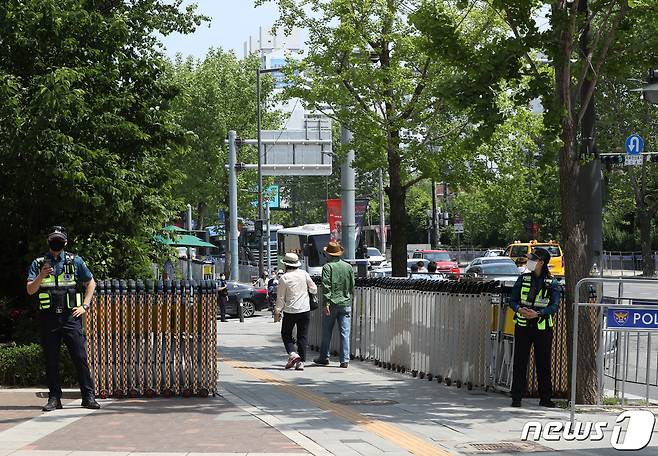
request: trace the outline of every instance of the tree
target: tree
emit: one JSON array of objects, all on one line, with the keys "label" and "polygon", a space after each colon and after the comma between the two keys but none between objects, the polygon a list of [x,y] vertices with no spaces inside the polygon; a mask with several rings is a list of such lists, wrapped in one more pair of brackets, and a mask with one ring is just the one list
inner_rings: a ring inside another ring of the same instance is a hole
[{"label": "tree", "polygon": [[[173,190],[176,196],[194,206],[200,227],[206,226],[206,222],[217,223],[215,218],[209,219],[209,214],[216,214],[219,209],[228,209],[228,180],[225,168],[228,150],[224,142],[230,130],[235,130],[239,138],[251,139],[256,137],[256,70],[260,61],[255,54],[243,60],[238,59],[233,53],[218,49],[211,49],[202,61],[196,61],[190,57],[184,60],[178,55],[170,69],[169,76],[172,82],[183,89],[173,102],[177,121],[190,135],[189,149],[183,154],[173,158],[172,167],[180,169],[184,176],[183,181]],[[281,119],[277,112],[266,108],[266,102],[274,88],[273,77],[263,76],[261,80],[261,96],[263,101],[262,120],[264,129],[278,127]],[[239,192],[240,214],[255,214],[251,202],[257,198],[254,194]],[[257,185],[255,172],[240,173],[239,188],[255,190]],[[257,163],[255,147],[240,147],[239,160],[248,163]]]},{"label": "tree", "polygon": [[[588,216],[589,204],[582,204],[583,195],[592,194],[592,179],[585,176],[597,176],[596,167],[590,164],[596,152],[596,112],[594,102],[596,88],[612,50],[616,52],[623,48],[623,34],[616,34],[621,29],[625,31],[644,14],[656,8],[654,2],[643,0],[553,0],[547,5],[541,0],[495,0],[488,2],[474,2],[480,5],[487,3],[506,23],[507,35],[491,55],[485,68],[495,70],[497,62],[504,61],[517,69],[516,77],[509,78],[511,83],[528,77],[530,81],[525,99],[519,98],[520,103],[541,96],[543,106],[548,110],[545,118],[548,127],[553,129],[559,141],[560,200],[566,271],[566,302],[571,303],[575,298],[573,292],[577,283],[589,274],[590,266],[601,247],[593,244],[596,228]],[[579,346],[583,348],[578,371],[578,400],[589,403],[595,401],[598,394],[595,354],[592,349],[597,320],[582,312],[579,319]],[[445,52],[445,43],[438,32],[444,24],[445,14],[430,14],[425,20],[428,25],[424,29],[433,39],[433,44],[438,52]],[[467,16],[471,3],[457,2]],[[543,68],[537,56],[547,59],[550,72]],[[428,2],[429,11],[441,11],[436,2]],[[540,28],[539,23],[543,15],[548,21],[547,26]],[[464,80],[466,91],[480,81],[469,83]]]},{"label": "tree", "polygon": [[[309,31],[308,53],[301,62],[291,61],[285,72],[292,83],[286,92],[288,96],[301,98],[309,109],[320,110],[351,131],[354,139],[351,145],[356,154],[355,166],[363,171],[386,169],[388,174],[387,193],[392,209],[390,216],[393,275],[406,276],[406,249],[408,234],[407,196],[410,189],[423,179],[432,176],[440,180],[450,180],[455,176],[467,176],[482,164],[469,154],[470,148],[461,148],[466,133],[476,127],[467,121],[464,107],[450,96],[451,75],[446,63],[427,52],[427,40],[410,19],[422,1],[368,0],[331,0],[320,4],[311,0],[293,2],[278,0],[281,16],[277,26],[286,28],[303,27]],[[268,0],[258,0],[258,5]]]},{"label": "tree", "polygon": [[168,165],[184,145],[184,135],[172,117],[171,104],[178,88],[164,78],[164,63],[155,35],[192,31],[203,19],[190,7],[184,12],[178,11],[182,1],[166,2],[159,0],[126,1],[60,0],[8,0],[0,3],[0,179],[3,183],[0,207],[7,259],[0,268],[4,294],[18,300],[24,296],[26,270],[30,260],[44,253],[47,227],[57,224],[66,225],[70,232],[70,249],[84,255],[98,278],[147,276],[156,250],[152,237],[179,206],[172,196],[172,188],[179,174]]}]

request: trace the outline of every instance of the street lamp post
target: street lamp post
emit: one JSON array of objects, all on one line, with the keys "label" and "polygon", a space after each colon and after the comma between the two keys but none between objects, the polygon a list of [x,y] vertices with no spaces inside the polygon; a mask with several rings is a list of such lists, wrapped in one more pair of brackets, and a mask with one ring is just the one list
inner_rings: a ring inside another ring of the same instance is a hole
[{"label": "street lamp post", "polygon": [[[264,254],[262,225],[263,217],[263,184],[262,163],[263,159],[261,139],[261,114],[260,77],[261,73],[272,73],[280,70],[278,69],[260,69],[260,63],[256,70],[256,95],[257,101],[256,105],[257,115],[257,128],[258,170],[258,185],[257,189],[258,195],[258,218],[262,222],[258,224],[261,228],[259,233],[257,233],[259,241],[259,277],[262,277],[264,270]],[[269,239],[267,239],[269,251]]]}]

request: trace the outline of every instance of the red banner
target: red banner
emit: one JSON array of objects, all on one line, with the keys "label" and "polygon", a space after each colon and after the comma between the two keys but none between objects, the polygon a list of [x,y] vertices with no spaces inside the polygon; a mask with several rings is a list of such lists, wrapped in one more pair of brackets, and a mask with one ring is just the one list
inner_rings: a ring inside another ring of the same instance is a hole
[{"label": "red banner", "polygon": [[[332,241],[340,242],[342,238],[342,204],[340,199],[327,199],[327,220],[329,224],[330,233],[330,237]],[[365,217],[369,200],[366,198],[357,198],[355,201],[355,242],[358,240]]]}]

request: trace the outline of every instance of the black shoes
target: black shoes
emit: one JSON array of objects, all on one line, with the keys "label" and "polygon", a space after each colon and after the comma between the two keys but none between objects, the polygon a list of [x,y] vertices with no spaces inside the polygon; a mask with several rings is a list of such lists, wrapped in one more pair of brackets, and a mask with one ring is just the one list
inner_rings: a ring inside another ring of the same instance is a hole
[{"label": "black shoes", "polygon": [[60,399],[56,397],[49,397],[48,401],[46,405],[42,407],[42,411],[47,412],[53,411],[57,409],[62,409],[62,404]]},{"label": "black shoes", "polygon": [[341,362],[339,367],[342,368],[347,368],[348,366],[348,362]]},{"label": "black shoes", "polygon": [[557,406],[553,401],[549,400],[540,400],[539,405],[539,406],[549,408],[556,408]]},{"label": "black shoes", "polygon": [[512,402],[511,406],[516,408],[521,407],[521,399],[513,399]]},{"label": "black shoes", "polygon": [[327,359],[317,358],[312,361],[315,363],[315,364],[325,366],[329,365],[329,360]]},{"label": "black shoes", "polygon": [[100,404],[96,401],[94,397],[89,397],[84,399],[83,398],[81,405],[83,408],[92,409],[101,409]]}]

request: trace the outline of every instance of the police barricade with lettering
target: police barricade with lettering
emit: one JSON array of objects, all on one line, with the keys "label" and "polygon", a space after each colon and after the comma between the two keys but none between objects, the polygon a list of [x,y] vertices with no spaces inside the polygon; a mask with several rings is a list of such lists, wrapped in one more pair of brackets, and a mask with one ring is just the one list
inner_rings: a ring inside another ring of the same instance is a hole
[{"label": "police barricade with lettering", "polygon": [[[658,336],[653,333],[658,330],[658,300],[639,296],[634,286],[639,286],[645,291],[652,290],[649,295],[658,296],[658,281],[649,279],[603,278],[584,278],[578,284],[575,291],[576,300],[574,304],[572,330],[572,371],[577,373],[571,377],[570,393],[571,419],[573,423],[576,409],[582,405],[576,403],[576,394],[579,380],[589,377],[583,374],[578,375],[578,369],[582,363],[596,366],[596,378],[589,378],[596,389],[597,407],[620,407],[647,406],[658,402]],[[583,300],[583,293],[598,287],[597,293],[601,299],[592,299],[591,291],[587,300]],[[610,286],[614,286],[616,293],[610,294]],[[588,324],[583,328],[583,318]],[[595,328],[592,335],[590,328]]]}]

